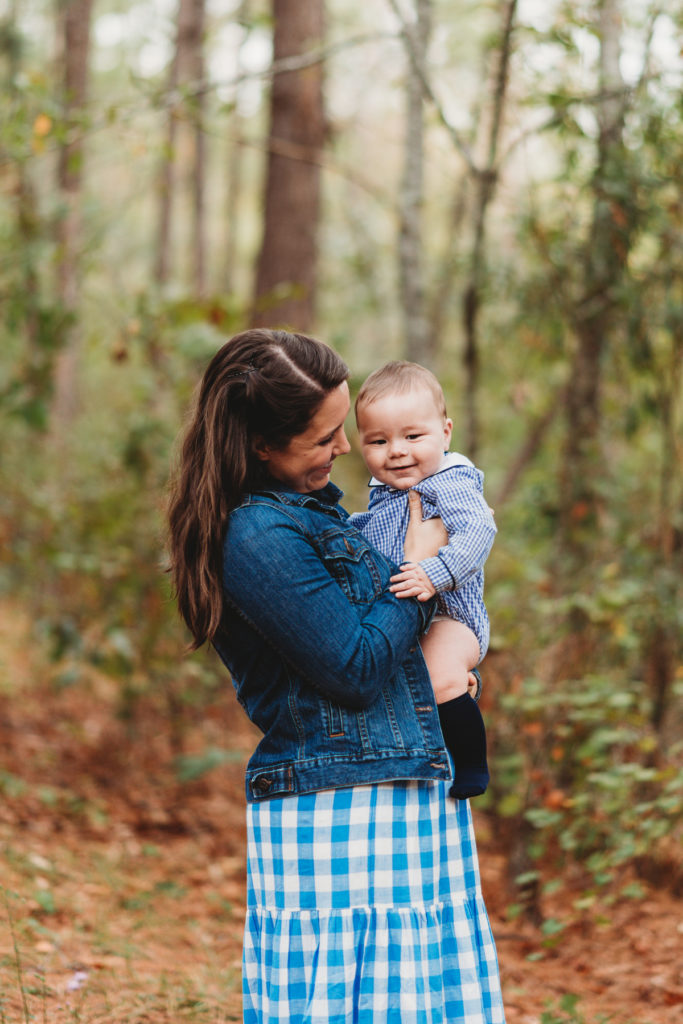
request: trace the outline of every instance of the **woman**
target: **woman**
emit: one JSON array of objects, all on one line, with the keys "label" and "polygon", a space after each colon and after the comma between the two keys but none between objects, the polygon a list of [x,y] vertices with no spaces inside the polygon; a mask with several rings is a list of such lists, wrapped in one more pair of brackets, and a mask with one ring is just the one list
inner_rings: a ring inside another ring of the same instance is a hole
[{"label": "woman", "polygon": [[209,639],[230,671],[239,702],[264,735],[247,766],[248,846],[248,911],[245,932],[243,984],[245,1023],[335,1024],[387,1022],[498,1024],[504,1020],[494,945],[481,895],[468,803],[447,798],[451,773],[428,674],[417,642],[434,614],[432,605],[394,597],[389,588],[394,566],[366,542],[337,504],[342,493],[328,481],[335,457],[350,450],[343,426],[349,407],[348,368],[332,350],[312,338],[280,331],[251,330],[228,340],[207,368],[182,451],[180,470],[170,508],[170,550],[179,607],[197,646]]}]

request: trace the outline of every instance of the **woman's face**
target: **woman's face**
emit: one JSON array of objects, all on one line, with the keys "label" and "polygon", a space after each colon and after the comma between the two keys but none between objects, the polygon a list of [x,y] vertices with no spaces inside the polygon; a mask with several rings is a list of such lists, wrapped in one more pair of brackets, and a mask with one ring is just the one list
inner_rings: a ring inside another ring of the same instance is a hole
[{"label": "woman's face", "polygon": [[257,456],[266,466],[271,476],[296,492],[305,493],[321,489],[328,483],[334,459],[339,455],[349,452],[350,447],[344,431],[344,423],[350,407],[348,383],[344,382],[328,393],[304,432],[292,438],[284,449],[275,449],[257,445],[255,450]]}]

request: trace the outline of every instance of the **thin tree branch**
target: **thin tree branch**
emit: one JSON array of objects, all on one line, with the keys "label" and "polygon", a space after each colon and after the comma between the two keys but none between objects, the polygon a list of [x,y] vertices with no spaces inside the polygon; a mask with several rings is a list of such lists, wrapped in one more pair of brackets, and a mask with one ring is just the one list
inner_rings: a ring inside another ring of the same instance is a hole
[{"label": "thin tree branch", "polygon": [[365,177],[349,166],[336,161],[321,157],[319,153],[310,151],[307,147],[287,140],[272,138],[266,141],[262,139],[257,140],[242,136],[236,135],[231,137],[237,144],[254,149],[273,152],[291,159],[315,164],[325,170],[336,174],[344,178],[371,196],[381,205],[392,212],[396,217],[400,217],[400,209],[397,203],[391,200],[387,195]]},{"label": "thin tree branch", "polygon": [[260,80],[268,80],[279,74],[299,71],[325,62],[330,58],[348,49],[378,41],[395,40],[400,37],[395,33],[383,32],[359,34],[331,44],[315,47],[305,53],[282,58],[275,61],[261,71],[242,71],[228,79],[209,81],[198,81],[184,89],[170,102],[180,102],[184,99],[197,95],[204,91],[208,92],[238,86],[247,81]]},{"label": "thin tree branch", "polygon": [[635,90],[640,90],[650,77],[650,65],[651,47],[656,23],[659,18],[665,11],[660,8],[654,8],[650,15],[645,42],[643,65]]},{"label": "thin tree branch", "polygon": [[401,26],[401,34],[405,42],[407,53],[414,73],[420,82],[425,96],[434,106],[438,119],[450,136],[456,148],[460,153],[471,173],[476,175],[481,173],[474,160],[469,148],[454,125],[448,119],[433,89],[423,63],[420,58],[419,49],[414,39],[412,30],[405,20],[396,0],[387,0]]},{"label": "thin tree branch", "polygon": [[545,412],[531,421],[526,438],[515,457],[510,464],[506,475],[494,501],[496,510],[507,502],[516,488],[524,471],[533,460],[540,449],[551,425],[560,412],[564,409],[566,403],[567,387],[565,384],[553,397]]},{"label": "thin tree branch", "polygon": [[516,14],[517,0],[509,0],[506,11],[500,50],[500,57],[496,79],[492,122],[490,131],[487,167],[493,169],[496,164],[496,159],[509,76],[509,66],[512,49],[512,36]]},{"label": "thin tree branch", "polygon": [[499,170],[509,158],[513,151],[529,138],[541,134],[546,131],[562,124],[566,111],[571,107],[579,105],[586,106],[595,106],[607,100],[626,97],[634,93],[634,87],[625,85],[622,89],[601,90],[596,93],[568,98],[561,112],[555,112],[549,117],[523,131],[509,143],[499,160],[496,169]]}]

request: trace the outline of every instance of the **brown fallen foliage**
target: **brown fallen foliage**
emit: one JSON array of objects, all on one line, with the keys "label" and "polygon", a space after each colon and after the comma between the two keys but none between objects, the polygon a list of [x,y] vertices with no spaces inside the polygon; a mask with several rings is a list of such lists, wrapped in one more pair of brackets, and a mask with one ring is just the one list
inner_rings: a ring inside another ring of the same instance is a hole
[{"label": "brown fallen foliage", "polygon": [[[228,691],[186,731],[183,742],[188,753],[209,746],[229,747],[236,757],[191,782],[180,785],[172,769],[171,745],[163,716],[154,700],[139,699],[134,722],[116,718],[116,689],[94,674],[77,686],[56,688],[49,678],[38,679],[29,646],[19,641],[25,624],[4,614],[0,642],[0,844],[0,1021],[214,1022],[240,1020],[240,964],[245,866],[243,767],[255,735]],[[505,881],[505,856],[485,815],[476,811],[483,885],[498,946],[509,1024],[674,1024],[683,1020],[683,903],[655,884],[641,884],[641,899],[607,891],[585,909],[570,911],[583,883],[569,872],[553,895],[544,897],[544,916],[565,926],[552,935],[508,913],[513,899]]]}]

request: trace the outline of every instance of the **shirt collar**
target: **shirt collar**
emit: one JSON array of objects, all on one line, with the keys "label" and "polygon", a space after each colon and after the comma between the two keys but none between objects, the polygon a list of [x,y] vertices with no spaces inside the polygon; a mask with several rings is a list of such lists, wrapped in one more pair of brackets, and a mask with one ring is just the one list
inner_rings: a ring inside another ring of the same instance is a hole
[{"label": "shirt collar", "polygon": [[[437,472],[431,476],[436,476],[456,466],[473,467],[474,464],[468,458],[462,454],[457,452],[446,452],[443,464]],[[405,493],[405,489],[401,489],[395,488],[381,482],[374,477],[368,482],[368,487],[375,488],[382,488],[389,493]],[[418,485],[424,481],[420,481]]]}]

